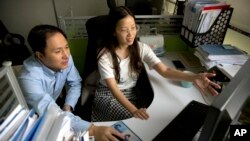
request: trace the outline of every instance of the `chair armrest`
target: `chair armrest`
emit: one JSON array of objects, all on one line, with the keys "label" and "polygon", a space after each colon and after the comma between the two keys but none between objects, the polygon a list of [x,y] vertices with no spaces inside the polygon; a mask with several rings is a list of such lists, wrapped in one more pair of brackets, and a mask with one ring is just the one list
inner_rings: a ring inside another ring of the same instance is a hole
[{"label": "chair armrest", "polygon": [[84,82],[84,85],[82,90],[81,99],[81,105],[85,105],[84,104],[87,100],[90,95],[94,95],[95,93],[96,88],[98,81],[100,78],[99,72],[95,70],[96,71],[94,71],[89,75],[88,76]]}]

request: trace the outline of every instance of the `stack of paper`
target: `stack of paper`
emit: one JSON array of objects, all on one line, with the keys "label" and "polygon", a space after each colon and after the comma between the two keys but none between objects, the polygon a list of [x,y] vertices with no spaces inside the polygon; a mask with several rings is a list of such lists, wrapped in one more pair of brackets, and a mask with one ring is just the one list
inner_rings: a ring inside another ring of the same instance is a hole
[{"label": "stack of paper", "polygon": [[196,33],[204,33],[208,31],[211,27],[221,12],[221,10],[229,9],[230,7],[230,5],[224,2],[207,0],[193,0],[187,2],[184,14],[183,25],[184,26],[188,28],[190,30]]},{"label": "stack of paper", "polygon": [[200,59],[201,63],[202,64],[208,69],[212,68],[214,66],[220,64],[229,64],[233,65],[237,64],[238,65],[242,65],[246,62],[249,57],[249,55],[243,51],[233,46],[229,45],[201,45],[196,48],[195,55]]},{"label": "stack of paper", "polygon": [[241,69],[242,65],[226,64],[222,65],[222,64],[216,66],[229,78],[232,79],[237,73],[240,69]]}]

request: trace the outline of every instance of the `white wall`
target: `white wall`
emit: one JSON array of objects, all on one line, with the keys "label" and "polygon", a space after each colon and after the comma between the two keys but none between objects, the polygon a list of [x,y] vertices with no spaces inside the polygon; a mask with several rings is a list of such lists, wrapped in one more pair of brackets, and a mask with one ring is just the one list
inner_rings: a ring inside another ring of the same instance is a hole
[{"label": "white wall", "polygon": [[[53,4],[53,0],[0,0],[0,18],[10,32],[20,34],[27,38],[28,33],[32,27],[38,24],[48,24],[57,25]],[[58,16],[69,16],[70,7],[72,10],[74,16],[93,16],[98,15],[107,14],[108,10],[108,6],[107,5],[106,0],[54,0],[57,13]]]},{"label": "white wall", "polygon": [[249,16],[250,12],[249,13],[250,4],[250,0],[227,0],[228,3],[231,4],[234,9],[230,24],[232,24],[232,25],[237,27],[247,32],[250,32],[250,20]]},{"label": "white wall", "polygon": [[[250,4],[250,0],[227,0],[228,3],[231,4],[234,9],[233,14],[231,19],[230,24],[240,29],[249,33],[250,33],[250,20],[249,16],[250,12],[249,13]],[[228,29],[225,38],[224,43],[227,44],[231,44],[245,51],[249,54],[250,54],[250,50],[249,46],[250,42],[250,37],[245,35],[241,34],[240,33],[230,29]]]},{"label": "white wall", "polygon": [[231,29],[228,29],[225,37],[224,44],[230,44],[239,48],[243,50],[249,54],[250,54],[250,49],[249,47],[250,43],[250,39],[249,37],[239,33],[240,32],[237,32]]},{"label": "white wall", "polygon": [[70,16],[70,10],[72,9],[73,16],[92,16],[99,15],[108,14],[108,9],[109,11],[106,0],[54,0],[56,5],[57,15],[62,16]]},{"label": "white wall", "polygon": [[3,22],[9,31],[10,32],[17,33],[22,35],[27,38],[28,33],[31,28],[32,27],[37,24],[43,24],[43,23],[56,25],[56,21],[55,16],[53,13],[53,9],[52,2],[49,0],[45,0],[41,1],[37,0],[1,0],[0,3],[0,18]]}]

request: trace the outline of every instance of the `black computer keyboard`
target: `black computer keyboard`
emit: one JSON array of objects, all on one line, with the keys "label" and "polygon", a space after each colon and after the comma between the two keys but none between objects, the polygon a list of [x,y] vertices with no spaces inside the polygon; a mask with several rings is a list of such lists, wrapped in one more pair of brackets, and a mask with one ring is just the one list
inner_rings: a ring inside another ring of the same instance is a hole
[{"label": "black computer keyboard", "polygon": [[208,109],[208,105],[195,101],[191,101],[172,121],[152,140],[155,141],[191,141],[196,134],[202,126],[204,122]]}]

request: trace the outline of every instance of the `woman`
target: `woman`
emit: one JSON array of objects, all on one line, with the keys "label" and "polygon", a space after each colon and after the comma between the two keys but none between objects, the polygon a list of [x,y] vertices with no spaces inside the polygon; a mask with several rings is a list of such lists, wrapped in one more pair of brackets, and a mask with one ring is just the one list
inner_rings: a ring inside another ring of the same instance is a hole
[{"label": "woman", "polygon": [[212,87],[219,88],[221,87],[208,79],[208,77],[212,77],[215,75],[210,73],[190,74],[186,74],[175,69],[170,68],[161,62],[161,61],[154,53],[149,46],[136,40],[136,36],[138,29],[138,27],[135,22],[135,17],[129,9],[123,6],[110,10],[109,17],[110,32],[109,35],[110,39],[103,48],[99,50],[98,57],[98,68],[101,76],[95,95],[92,112],[92,121],[102,121],[119,120],[133,117],[145,120],[149,118],[149,116],[144,107],[140,107],[134,89],[138,76],[143,68],[143,62],[145,62],[149,67],[154,69],[161,75],[166,78],[178,80],[184,80],[193,82],[203,91],[209,90],[213,94],[218,94]]}]

